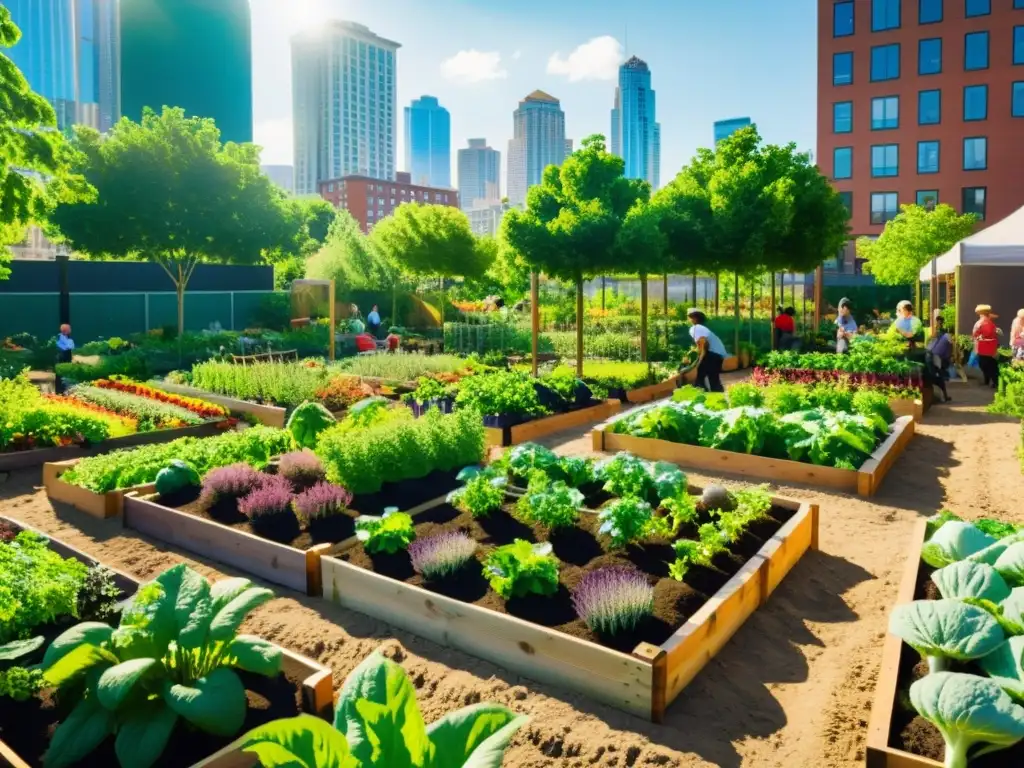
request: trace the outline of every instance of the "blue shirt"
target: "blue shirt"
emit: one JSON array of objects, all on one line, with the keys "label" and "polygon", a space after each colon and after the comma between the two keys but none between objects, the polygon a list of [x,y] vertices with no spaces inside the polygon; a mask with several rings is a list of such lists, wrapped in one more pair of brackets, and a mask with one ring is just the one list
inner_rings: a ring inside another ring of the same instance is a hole
[{"label": "blue shirt", "polygon": [[702,338],[707,339],[707,351],[720,355],[723,359],[728,356],[725,346],[719,338],[705,326],[699,324],[691,327],[689,332],[695,343]]},{"label": "blue shirt", "polygon": [[836,325],[844,331],[848,333],[855,334],[858,330],[858,326],[856,321],[851,314],[844,316],[837,316]]},{"label": "blue shirt", "polygon": [[909,317],[901,316],[895,320],[893,324],[896,329],[903,333],[912,333],[916,334],[921,328],[921,322],[914,314]]},{"label": "blue shirt", "polygon": [[367,317],[367,322],[372,326],[379,325],[381,321],[379,313],[376,311],[371,311]]},{"label": "blue shirt", "polygon": [[68,336],[64,334],[59,334],[56,343],[57,348],[62,351],[70,351],[75,349],[75,345],[72,339]]}]

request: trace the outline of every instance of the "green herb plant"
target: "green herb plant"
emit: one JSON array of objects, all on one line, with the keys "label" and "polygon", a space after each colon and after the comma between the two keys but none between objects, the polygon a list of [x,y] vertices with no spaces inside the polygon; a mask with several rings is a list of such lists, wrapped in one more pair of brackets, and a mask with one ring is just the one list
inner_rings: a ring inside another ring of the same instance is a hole
[{"label": "green herb plant", "polygon": [[387,507],[382,516],[361,515],[356,518],[355,523],[357,539],[363,543],[365,549],[372,554],[384,553],[393,554],[406,549],[416,536],[412,517],[406,513],[398,511],[398,507]]},{"label": "green herb plant", "polygon": [[525,522],[538,524],[552,531],[573,526],[577,523],[584,500],[583,494],[560,480],[552,481],[539,472],[530,483],[526,494],[520,498],[516,505],[516,516]]},{"label": "green herb plant", "polygon": [[650,504],[634,497],[613,500],[601,508],[598,513],[600,523],[599,532],[609,537],[614,548],[621,548],[631,543],[639,541],[657,532],[654,513]]},{"label": "green herb plant", "polygon": [[484,562],[484,571],[492,588],[498,595],[507,600],[512,597],[522,597],[529,594],[552,595],[558,591],[559,560],[552,554],[552,545],[546,542],[534,544],[522,539],[516,539],[514,543],[496,548],[487,557]]},{"label": "green herb plant", "polygon": [[486,517],[501,508],[505,500],[507,481],[507,476],[492,468],[487,468],[468,473],[464,469],[458,478],[464,481],[464,485],[448,494],[447,501],[462,511],[470,513],[474,518]]}]

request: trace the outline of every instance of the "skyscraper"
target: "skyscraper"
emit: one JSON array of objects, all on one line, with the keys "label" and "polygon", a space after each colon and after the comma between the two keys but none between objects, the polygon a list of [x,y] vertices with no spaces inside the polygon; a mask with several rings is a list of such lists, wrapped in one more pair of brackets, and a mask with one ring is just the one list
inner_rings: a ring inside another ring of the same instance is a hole
[{"label": "skyscraper", "polygon": [[559,100],[542,91],[536,90],[527,96],[513,113],[514,135],[509,144],[508,171],[508,196],[511,204],[520,207],[524,206],[528,189],[540,183],[545,169],[549,165],[560,166],[565,158],[567,150],[571,150],[571,141],[565,138],[565,115],[561,109]]},{"label": "skyscraper", "polygon": [[319,182],[353,175],[394,181],[395,176],[395,116],[397,112],[397,51],[401,44],[379,37],[360,23],[334,22],[315,30],[295,36],[292,40],[293,106],[296,195],[317,194]]},{"label": "skyscraper", "polygon": [[620,66],[614,104],[611,114],[611,152],[625,159],[625,177],[647,180],[655,190],[660,186],[660,127],[656,120],[656,108],[655,93],[651,86],[651,75],[648,64],[634,56]]},{"label": "skyscraper", "polygon": [[458,149],[458,184],[461,207],[465,211],[471,211],[478,202],[488,204],[500,201],[500,152],[489,147],[485,138],[468,139],[468,148]]},{"label": "skyscraper", "polygon": [[730,136],[737,131],[752,124],[750,117],[735,118],[717,121],[714,124],[714,143],[716,147],[722,141]]},{"label": "skyscraper", "polygon": [[438,188],[451,188],[451,140],[450,117],[448,110],[441,106],[436,97],[425,96],[415,100],[404,110],[405,144],[405,164],[414,184]]},{"label": "skyscraper", "polygon": [[123,114],[133,120],[140,121],[144,108],[148,107],[159,113],[164,106],[182,107],[188,115],[215,119],[223,141],[251,142],[253,134],[253,104],[251,21],[249,0],[121,0],[120,17],[121,51],[121,102]]},{"label": "skyscraper", "polygon": [[14,22],[22,31],[22,39],[8,53],[25,75],[33,90],[46,98],[54,107],[60,129],[67,130],[74,124],[85,124],[106,131],[119,118],[119,53],[117,0],[9,0],[5,1]]}]

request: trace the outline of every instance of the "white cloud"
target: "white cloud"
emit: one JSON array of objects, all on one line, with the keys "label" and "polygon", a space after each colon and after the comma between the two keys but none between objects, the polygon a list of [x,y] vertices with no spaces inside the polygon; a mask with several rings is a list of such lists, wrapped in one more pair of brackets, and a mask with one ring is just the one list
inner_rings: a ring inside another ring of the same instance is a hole
[{"label": "white cloud", "polygon": [[612,80],[616,78],[619,65],[623,59],[624,52],[623,47],[614,37],[608,35],[594,38],[579,46],[563,59],[561,52],[555,52],[548,61],[547,73],[566,76],[570,82],[585,80]]},{"label": "white cloud", "polygon": [[515,50],[511,57],[514,60],[518,60],[521,56],[522,52],[519,49]]},{"label": "white cloud", "polygon": [[442,62],[441,68],[442,74],[446,79],[458,82],[470,84],[491,80],[504,79],[508,76],[508,71],[501,67],[501,55],[498,51],[484,52],[471,49],[461,51]]},{"label": "white cloud", "polygon": [[261,164],[293,164],[294,156],[293,122],[290,118],[272,119],[257,121],[254,125],[254,143],[262,147]]}]

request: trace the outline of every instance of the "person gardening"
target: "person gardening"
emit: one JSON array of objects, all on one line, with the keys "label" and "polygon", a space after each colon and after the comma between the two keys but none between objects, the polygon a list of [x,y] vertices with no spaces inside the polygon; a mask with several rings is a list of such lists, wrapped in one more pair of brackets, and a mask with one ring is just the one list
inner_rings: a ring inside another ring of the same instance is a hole
[{"label": "person gardening", "polygon": [[984,378],[984,384],[995,389],[998,385],[998,364],[999,330],[994,322],[999,316],[992,311],[992,307],[987,304],[978,304],[975,311],[979,318],[973,329],[973,336],[978,363]]},{"label": "person gardening", "polygon": [[848,353],[850,348],[850,340],[857,335],[858,329],[857,323],[850,310],[850,303],[849,299],[844,297],[839,302],[836,322],[837,330],[836,353],[841,354]]},{"label": "person gardening", "polygon": [[[73,359],[73,352],[75,348],[75,344],[71,336],[71,326],[66,323],[60,325],[56,342],[57,352],[57,363],[71,363]],[[62,394],[65,388],[62,380],[59,375],[55,375],[54,386],[57,394]]]},{"label": "person gardening", "polygon": [[727,354],[724,344],[706,325],[706,315],[697,308],[690,308],[686,314],[691,325],[689,333],[697,348],[697,360],[680,373],[684,374],[696,368],[696,386],[711,392],[725,392],[720,377],[724,361]]}]

